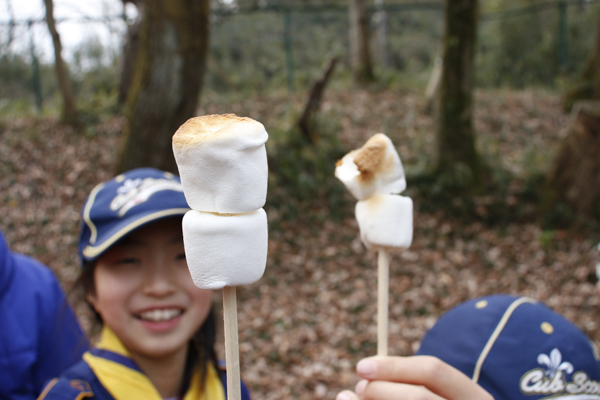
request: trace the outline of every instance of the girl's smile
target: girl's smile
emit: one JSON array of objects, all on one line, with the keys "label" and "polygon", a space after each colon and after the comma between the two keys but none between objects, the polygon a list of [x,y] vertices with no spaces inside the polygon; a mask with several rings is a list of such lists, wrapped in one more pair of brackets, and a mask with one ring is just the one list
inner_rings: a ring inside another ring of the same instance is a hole
[{"label": "girl's smile", "polygon": [[146,329],[156,332],[160,332],[167,331],[173,328],[181,321],[184,310],[179,308],[158,308],[145,311],[134,317],[139,319]]},{"label": "girl's smile", "polygon": [[155,309],[143,312],[139,314],[138,318],[148,321],[158,322],[167,321],[172,319],[182,314],[183,310],[175,308],[165,308],[161,309]]}]

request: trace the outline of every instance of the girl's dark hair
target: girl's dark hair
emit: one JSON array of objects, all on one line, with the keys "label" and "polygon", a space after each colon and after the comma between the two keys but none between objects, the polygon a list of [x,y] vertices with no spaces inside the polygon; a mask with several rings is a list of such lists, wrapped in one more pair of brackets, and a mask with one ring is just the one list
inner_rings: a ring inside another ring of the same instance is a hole
[{"label": "girl's dark hair", "polygon": [[212,306],[208,315],[200,328],[193,337],[188,347],[188,351],[182,386],[179,394],[180,398],[183,398],[188,389],[195,368],[199,366],[201,375],[202,387],[205,387],[209,365],[212,364],[218,372],[218,362],[215,349],[216,331],[216,317]]},{"label": "girl's dark hair", "polygon": [[[216,333],[216,322],[215,313],[212,305],[208,315],[200,328],[190,340],[182,384],[179,394],[179,398],[183,398],[189,387],[195,368],[199,368],[202,382],[202,387],[205,387],[208,371],[208,367],[211,363],[218,372],[218,362],[215,349]],[[103,321],[100,315],[87,300],[87,294],[95,292],[94,272],[96,263],[93,261],[84,261],[82,269],[73,286],[74,295],[84,301],[92,312],[94,317],[94,323],[92,329],[93,334],[98,333],[102,327]]]}]

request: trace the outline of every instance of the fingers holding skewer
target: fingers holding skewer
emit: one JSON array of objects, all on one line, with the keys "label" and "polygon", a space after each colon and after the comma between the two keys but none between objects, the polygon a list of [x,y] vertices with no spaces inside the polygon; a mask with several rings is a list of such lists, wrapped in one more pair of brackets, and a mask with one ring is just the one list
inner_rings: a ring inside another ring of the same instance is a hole
[{"label": "fingers holding skewer", "polygon": [[438,400],[442,399],[451,400],[492,400],[491,395],[461,372],[437,358],[428,356],[415,356],[413,357],[372,357],[361,360],[357,366],[357,372],[363,380],[358,383],[354,392],[346,390],[338,394],[335,400],[396,400],[425,399]]}]

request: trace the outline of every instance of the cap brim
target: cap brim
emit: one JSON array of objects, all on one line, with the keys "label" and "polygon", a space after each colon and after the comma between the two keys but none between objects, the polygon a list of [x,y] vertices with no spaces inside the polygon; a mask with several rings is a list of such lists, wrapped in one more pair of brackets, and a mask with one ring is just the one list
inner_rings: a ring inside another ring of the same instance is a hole
[{"label": "cap brim", "polygon": [[87,245],[82,251],[83,258],[87,261],[91,261],[97,258],[111,246],[134,230],[148,223],[164,218],[176,216],[182,216],[191,208],[176,208],[157,211],[152,211],[135,215],[128,219],[124,219],[113,227],[103,235],[98,237],[94,245]]}]

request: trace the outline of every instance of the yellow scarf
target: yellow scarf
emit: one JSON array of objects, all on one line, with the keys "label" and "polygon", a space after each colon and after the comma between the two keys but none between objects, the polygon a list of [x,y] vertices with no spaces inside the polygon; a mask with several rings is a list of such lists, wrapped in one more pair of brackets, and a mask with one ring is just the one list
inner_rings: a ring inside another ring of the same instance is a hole
[{"label": "yellow scarf", "polygon": [[[111,359],[87,351],[82,357],[94,372],[102,384],[116,400],[144,399],[149,400],[162,400],[161,396],[148,377],[138,370],[132,368],[133,362],[129,357],[129,353],[115,334],[106,325],[102,332],[100,342],[96,345],[96,349],[105,350],[117,355]],[[209,365],[205,387],[202,392],[200,375],[197,371],[193,376],[188,390],[183,400],[226,400],[223,386],[215,368]],[[119,362],[119,358],[124,361],[124,363]]]}]

